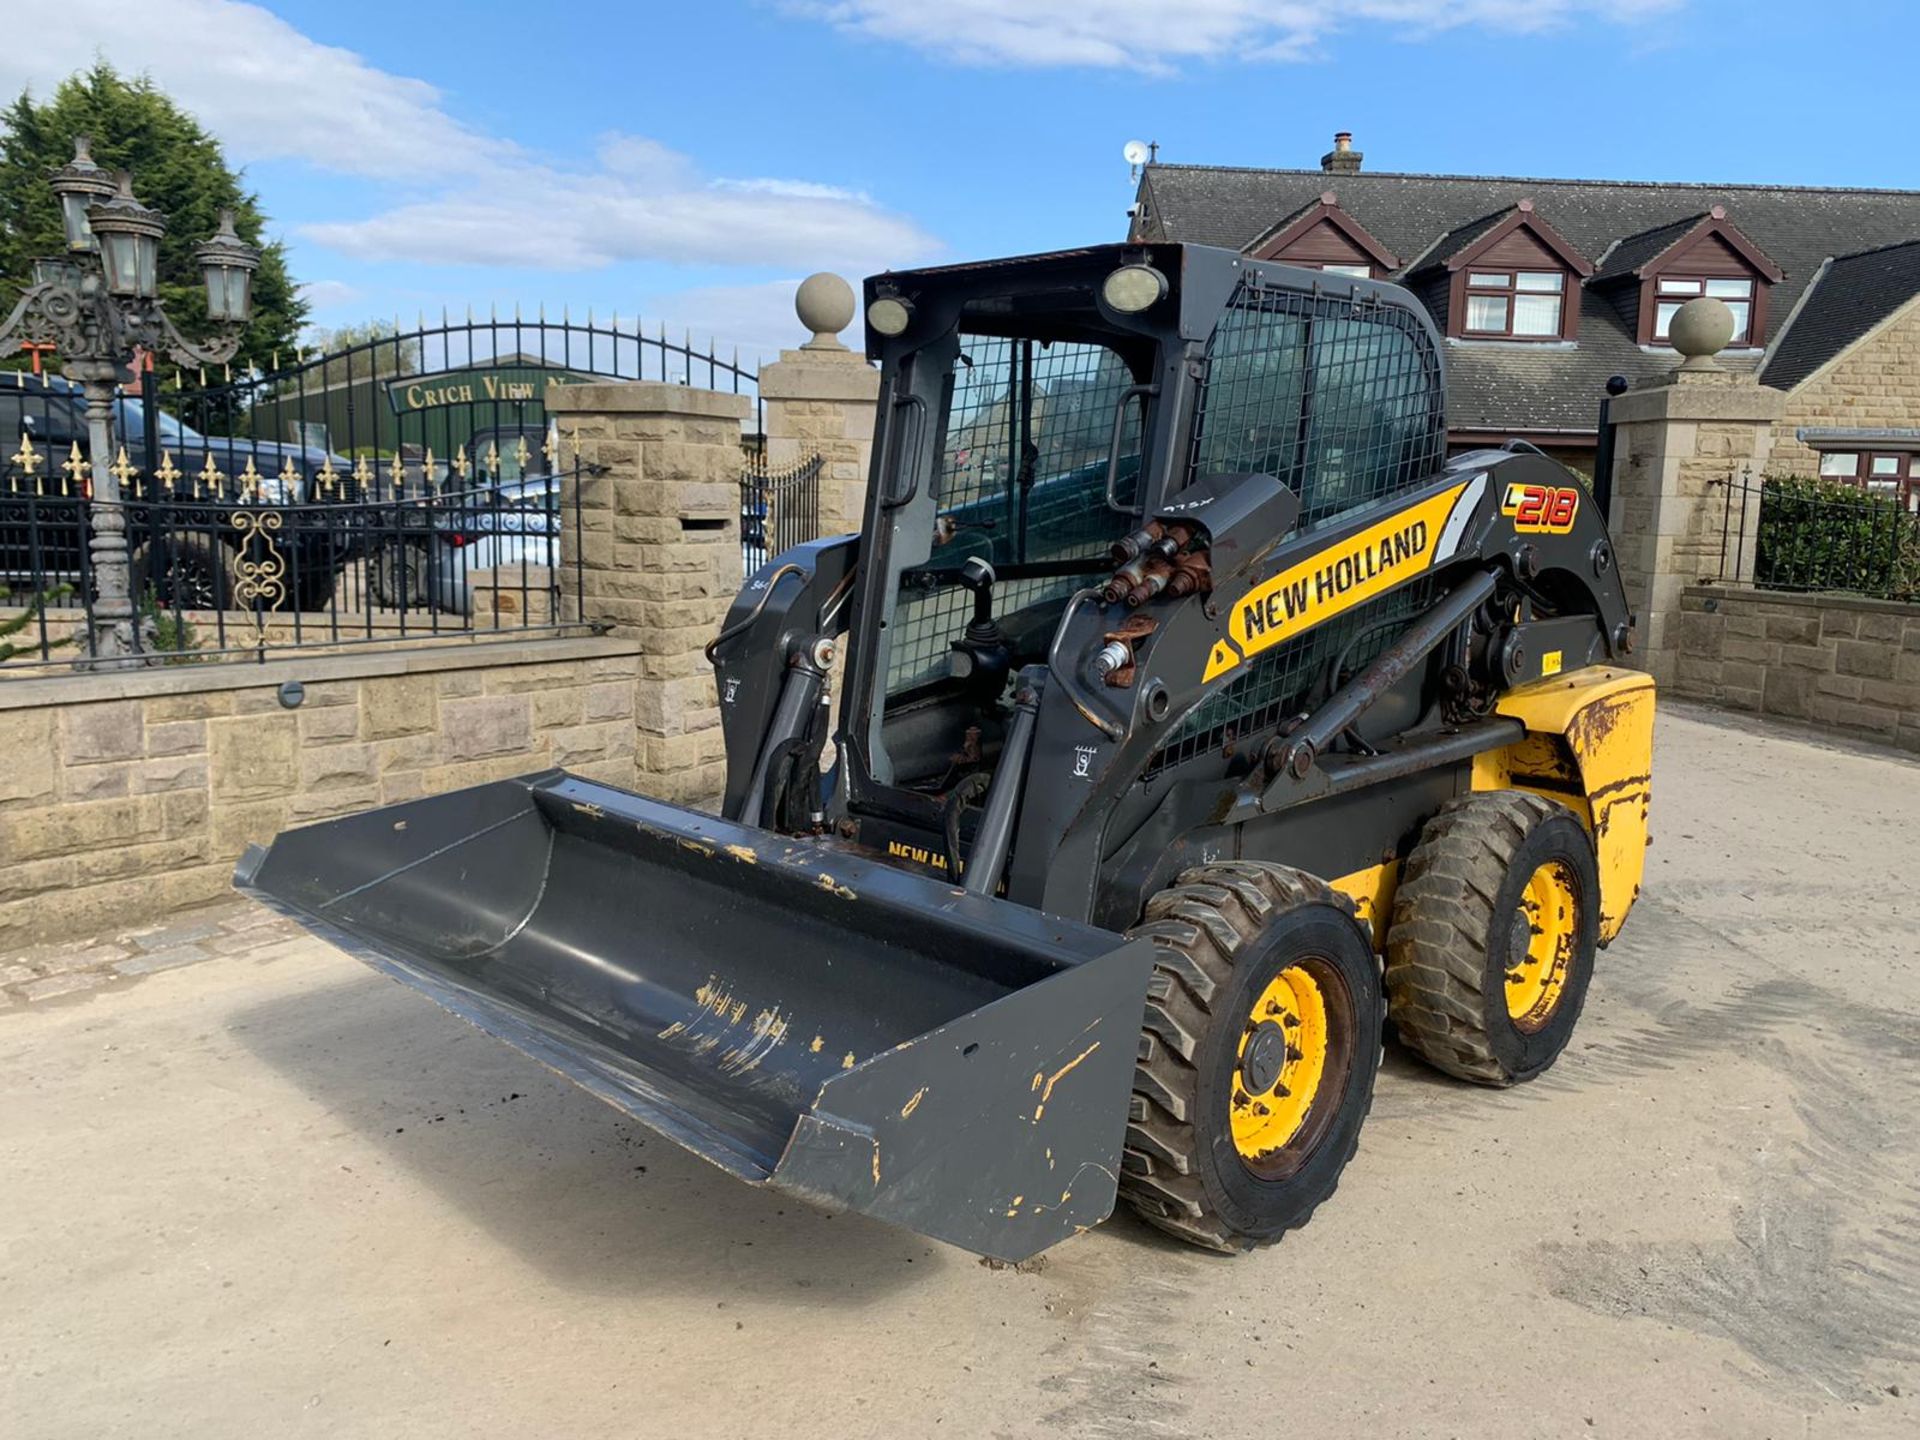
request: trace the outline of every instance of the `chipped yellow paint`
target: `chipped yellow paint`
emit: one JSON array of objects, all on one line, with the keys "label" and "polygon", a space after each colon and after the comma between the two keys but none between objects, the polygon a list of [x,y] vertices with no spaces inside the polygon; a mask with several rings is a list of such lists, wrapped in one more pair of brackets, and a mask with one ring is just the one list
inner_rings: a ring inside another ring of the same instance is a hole
[{"label": "chipped yellow paint", "polygon": [[1072,1060],[1044,1080],[1044,1085],[1040,1089],[1040,1100],[1034,1111],[1033,1122],[1037,1123],[1043,1115],[1045,1106],[1059,1080],[1090,1056],[1100,1045],[1101,1041],[1095,1041]]},{"label": "chipped yellow paint", "polygon": [[744,1020],[748,1006],[745,1001],[735,1002],[731,1009],[729,1024],[739,1024]]},{"label": "chipped yellow paint", "polygon": [[[1496,704],[1497,713],[1522,721],[1529,734],[1512,745],[1474,758],[1472,783],[1475,790],[1511,788],[1535,790],[1571,808],[1594,839],[1600,887],[1599,940],[1604,945],[1618,934],[1639,893],[1648,841],[1655,693],[1653,678],[1642,673],[1606,666],[1589,666],[1509,690]],[[1568,794],[1568,781],[1578,789]]]},{"label": "chipped yellow paint", "polygon": [[849,887],[836,881],[830,874],[822,873],[817,876],[817,884],[819,888],[826,892],[848,900],[857,899],[856,893]]},{"label": "chipped yellow paint", "polygon": [[676,1021],[659,1032],[657,1037],[664,1040],[673,1038],[686,1030],[686,1022]]},{"label": "chipped yellow paint", "polygon": [[[720,1068],[724,1073],[744,1074],[758,1066],[762,1060],[785,1040],[791,1022],[776,1009],[770,1008],[757,1013],[750,1035],[722,1057]],[[735,1010],[735,1024],[746,1007],[742,1005]]]},{"label": "chipped yellow paint", "polygon": [[917,1108],[928,1091],[928,1087],[922,1087],[910,1097],[901,1110],[900,1115],[902,1119],[909,1118]]},{"label": "chipped yellow paint", "polygon": [[1331,888],[1354,901],[1356,919],[1371,932],[1375,951],[1384,953],[1386,933],[1390,923],[1393,898],[1397,886],[1398,861],[1370,867],[1327,881]]},{"label": "chipped yellow paint", "polygon": [[875,1187],[879,1186],[881,1179],[881,1169],[880,1150],[877,1140],[873,1143],[872,1166],[872,1174]]},{"label": "chipped yellow paint", "polygon": [[726,845],[724,849],[728,855],[743,863],[750,864],[757,864],[758,856],[747,846],[735,843]]},{"label": "chipped yellow paint", "polygon": [[824,1044],[824,1038],[820,1035],[816,1034],[810,1043],[809,1048],[810,1053],[818,1054],[822,1051]]},{"label": "chipped yellow paint", "polygon": [[843,1059],[841,1068],[844,1070],[849,1070],[855,1066],[855,1056],[853,1052],[847,1052]]},{"label": "chipped yellow paint", "polygon": [[712,857],[715,853],[711,845],[701,842],[682,838],[677,841],[681,848],[706,857]]}]

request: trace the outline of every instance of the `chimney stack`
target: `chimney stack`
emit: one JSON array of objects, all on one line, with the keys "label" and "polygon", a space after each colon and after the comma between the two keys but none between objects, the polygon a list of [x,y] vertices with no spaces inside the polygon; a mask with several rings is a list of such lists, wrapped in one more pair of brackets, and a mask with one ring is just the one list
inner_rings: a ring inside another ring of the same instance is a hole
[{"label": "chimney stack", "polygon": [[1320,163],[1323,171],[1330,174],[1358,174],[1362,167],[1363,153],[1352,148],[1352,132],[1342,131],[1335,134],[1333,150],[1322,156]]}]

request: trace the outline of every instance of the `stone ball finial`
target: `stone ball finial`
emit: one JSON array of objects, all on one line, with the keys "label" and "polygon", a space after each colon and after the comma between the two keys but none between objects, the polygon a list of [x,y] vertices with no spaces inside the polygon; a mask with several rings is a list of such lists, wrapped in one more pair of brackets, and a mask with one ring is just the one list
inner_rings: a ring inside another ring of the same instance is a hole
[{"label": "stone ball finial", "polygon": [[1681,368],[1690,370],[1717,369],[1712,357],[1725,348],[1735,333],[1735,320],[1729,307],[1719,299],[1703,296],[1688,301],[1681,305],[1670,322],[1669,339],[1674,348],[1684,357]]},{"label": "stone ball finial", "polygon": [[801,281],[795,296],[795,309],[800,322],[813,336],[802,348],[817,349],[845,349],[836,336],[852,322],[856,312],[856,296],[846,279],[830,272],[818,272]]}]

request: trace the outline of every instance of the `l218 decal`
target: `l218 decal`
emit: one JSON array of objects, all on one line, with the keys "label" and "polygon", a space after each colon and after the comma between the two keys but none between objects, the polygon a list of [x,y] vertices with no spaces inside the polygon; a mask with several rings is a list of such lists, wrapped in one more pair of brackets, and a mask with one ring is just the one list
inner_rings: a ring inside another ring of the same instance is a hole
[{"label": "l218 decal", "polygon": [[1514,483],[1506,486],[1501,513],[1512,518],[1515,531],[1523,533],[1567,534],[1573,527],[1580,503],[1580,491],[1576,488]]}]

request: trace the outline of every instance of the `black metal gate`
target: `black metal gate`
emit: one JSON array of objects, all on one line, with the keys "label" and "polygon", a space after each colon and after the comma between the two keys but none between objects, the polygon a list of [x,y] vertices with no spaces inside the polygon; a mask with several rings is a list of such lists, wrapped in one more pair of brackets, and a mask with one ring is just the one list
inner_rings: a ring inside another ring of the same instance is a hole
[{"label": "black metal gate", "polygon": [[[232,373],[158,386],[150,373],[115,400],[113,472],[120,484],[142,646],[206,658],[300,646],[376,642],[485,629],[559,628],[578,615],[577,577],[561,573],[562,535],[577,532],[578,445],[548,422],[546,387],[555,381],[648,381],[754,394],[757,375],[738,360],[619,325],[514,316],[389,330],[337,351],[300,355],[269,373]],[[25,617],[2,656],[59,664],[75,653],[66,636],[90,608],[91,464],[79,389],[63,379],[0,371],[0,626]]]},{"label": "black metal gate", "polygon": [[741,530],[744,573],[750,575],[786,549],[819,537],[819,483],[823,468],[822,457],[816,455],[782,471],[768,468],[763,457],[750,460],[740,479]]}]

